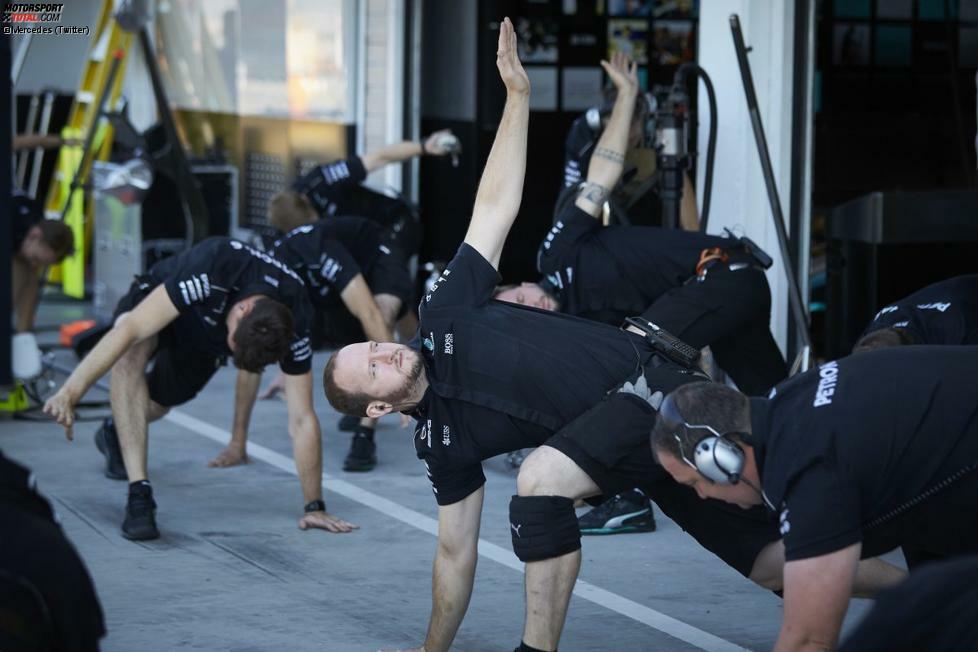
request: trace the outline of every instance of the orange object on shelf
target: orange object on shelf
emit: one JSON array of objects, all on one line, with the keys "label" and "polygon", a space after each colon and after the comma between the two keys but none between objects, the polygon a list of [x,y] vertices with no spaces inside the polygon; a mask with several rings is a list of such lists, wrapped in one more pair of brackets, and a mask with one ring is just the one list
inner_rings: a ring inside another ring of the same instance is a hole
[{"label": "orange object on shelf", "polygon": [[78,334],[87,330],[95,326],[96,322],[93,320],[80,320],[61,325],[59,333],[59,341],[61,346],[66,347],[70,347],[72,343],[72,339]]}]

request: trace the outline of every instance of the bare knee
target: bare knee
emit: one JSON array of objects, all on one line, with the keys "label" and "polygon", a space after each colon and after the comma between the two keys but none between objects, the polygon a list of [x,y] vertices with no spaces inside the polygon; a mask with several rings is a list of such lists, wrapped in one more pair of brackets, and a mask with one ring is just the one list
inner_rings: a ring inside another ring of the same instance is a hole
[{"label": "bare knee", "polygon": [[517,495],[524,496],[555,495],[574,499],[599,493],[599,489],[590,477],[572,460],[563,453],[548,446],[541,446],[532,452],[521,465],[517,481]]},{"label": "bare knee", "polygon": [[161,405],[150,399],[147,412],[147,421],[152,422],[162,418],[169,412],[170,408]]},{"label": "bare knee", "polygon": [[783,590],[784,549],[783,542],[779,540],[768,545],[758,554],[751,571],[749,579],[764,588],[774,591]]}]

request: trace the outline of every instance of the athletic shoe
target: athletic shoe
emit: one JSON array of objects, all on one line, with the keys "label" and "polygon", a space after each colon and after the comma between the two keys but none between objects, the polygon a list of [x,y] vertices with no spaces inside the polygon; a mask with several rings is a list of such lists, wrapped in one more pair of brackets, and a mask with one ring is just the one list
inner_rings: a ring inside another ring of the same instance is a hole
[{"label": "athletic shoe", "polygon": [[124,464],[118,439],[118,435],[111,417],[104,420],[102,425],[95,435],[95,444],[106,460],[105,476],[111,479],[124,480],[128,478]]},{"label": "athletic shoe", "polygon": [[651,502],[646,496],[637,490],[633,490],[615,496],[582,515],[579,519],[580,530],[582,535],[599,535],[640,532],[653,532],[656,528]]},{"label": "athletic shoe", "polygon": [[354,415],[343,415],[338,423],[338,429],[343,432],[352,432],[357,429],[362,418]]},{"label": "athletic shoe", "polygon": [[343,470],[353,472],[364,472],[372,470],[376,465],[377,461],[376,452],[376,446],[373,440],[372,433],[365,432],[365,429],[358,429],[353,436],[350,450],[344,461]]},{"label": "athletic shoe", "polygon": [[125,515],[125,519],[122,526],[122,535],[126,538],[132,540],[149,540],[160,537],[156,524],[155,515],[156,504],[152,496],[152,490],[147,484],[141,487],[131,488],[128,498]]}]

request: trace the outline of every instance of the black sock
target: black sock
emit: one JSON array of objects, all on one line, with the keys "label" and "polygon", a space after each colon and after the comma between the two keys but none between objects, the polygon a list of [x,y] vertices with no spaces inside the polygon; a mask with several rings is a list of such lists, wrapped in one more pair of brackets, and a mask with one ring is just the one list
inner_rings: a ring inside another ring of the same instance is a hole
[{"label": "black sock", "polygon": [[139,494],[152,493],[152,489],[150,483],[147,478],[147,480],[140,480],[129,484],[129,494]]},{"label": "black sock", "polygon": [[[548,652],[528,645],[524,642],[522,640],[520,646],[513,652]],[[556,648],[555,650],[552,652],[556,652]]]}]

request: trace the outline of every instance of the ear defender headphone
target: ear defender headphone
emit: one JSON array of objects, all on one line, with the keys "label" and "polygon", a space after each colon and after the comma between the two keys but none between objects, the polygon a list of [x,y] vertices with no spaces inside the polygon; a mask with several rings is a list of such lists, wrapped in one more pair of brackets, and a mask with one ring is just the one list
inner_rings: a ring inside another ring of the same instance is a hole
[{"label": "ear defender headphone", "polygon": [[720,485],[733,485],[739,482],[744,468],[745,454],[742,448],[728,438],[730,434],[739,434],[735,432],[721,433],[709,425],[697,425],[686,423],[670,393],[663,401],[659,410],[659,418],[664,420],[665,424],[673,429],[701,429],[711,433],[696,443],[691,462],[683,448],[682,440],[678,434],[673,434],[678,444],[682,461],[713,483]]}]

